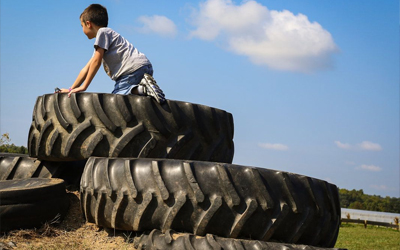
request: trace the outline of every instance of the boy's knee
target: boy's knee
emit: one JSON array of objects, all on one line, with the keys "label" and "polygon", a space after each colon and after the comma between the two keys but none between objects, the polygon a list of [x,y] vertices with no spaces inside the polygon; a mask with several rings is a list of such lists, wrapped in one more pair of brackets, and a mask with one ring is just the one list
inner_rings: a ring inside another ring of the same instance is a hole
[{"label": "boy's knee", "polygon": [[130,94],[139,95],[138,86],[135,86],[131,89]]}]

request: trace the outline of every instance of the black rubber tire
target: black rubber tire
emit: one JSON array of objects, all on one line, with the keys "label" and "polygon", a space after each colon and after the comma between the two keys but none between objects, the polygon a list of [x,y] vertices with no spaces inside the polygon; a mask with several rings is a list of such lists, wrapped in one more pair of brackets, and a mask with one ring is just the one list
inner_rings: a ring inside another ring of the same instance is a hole
[{"label": "black rubber tire", "polygon": [[158,250],[186,250],[190,249],[197,250],[214,250],[218,249],[231,250],[258,250],[262,249],[267,250],[326,250],[339,250],[336,248],[324,248],[304,245],[300,245],[252,240],[247,240],[227,238],[220,237],[208,234],[204,237],[200,237],[189,233],[177,233],[168,229],[164,235],[160,230],[154,230],[149,233],[144,233],[139,236],[134,238],[135,249]]},{"label": "black rubber tire", "polygon": [[14,229],[40,227],[42,224],[56,220],[61,221],[66,214],[69,206],[69,202],[66,195],[65,184],[64,180],[53,178],[31,178],[33,179],[11,180],[0,181],[0,195],[1,199],[0,210],[0,231],[5,232]]},{"label": "black rubber tire", "polygon": [[34,108],[32,125],[29,132],[28,145],[29,155],[43,160],[62,161],[87,159],[91,156],[110,157],[132,157],[185,159],[224,162],[232,162],[234,150],[233,139],[233,118],[231,114],[222,110],[201,105],[169,100],[160,105],[151,98],[133,95],[124,95],[93,93],[77,93],[68,98],[67,94],[49,94],[38,97]]},{"label": "black rubber tire", "polygon": [[59,178],[64,180],[67,185],[79,185],[80,180],[86,161],[86,160],[70,162],[60,162],[42,161],[35,158],[32,158],[27,155],[19,154],[0,153],[0,180],[11,180],[35,178]]},{"label": "black rubber tire", "polygon": [[91,222],[103,227],[125,230],[141,231],[159,229],[163,232],[170,229],[180,232],[187,232],[202,236],[208,233],[224,237],[283,242],[293,244],[301,244],[325,247],[333,247],[337,238],[340,221],[340,209],[337,186],[324,181],[305,176],[273,170],[220,163],[159,159],[135,159],[101,158],[92,157],[87,162],[81,181],[81,204],[87,221]]}]

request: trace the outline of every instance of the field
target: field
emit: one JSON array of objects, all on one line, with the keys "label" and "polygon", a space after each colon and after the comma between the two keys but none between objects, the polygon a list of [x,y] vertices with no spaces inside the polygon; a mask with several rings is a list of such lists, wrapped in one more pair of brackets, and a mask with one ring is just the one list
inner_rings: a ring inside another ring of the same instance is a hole
[{"label": "field", "polygon": [[[59,225],[55,226],[52,223],[43,225],[41,228],[28,230],[16,230],[0,236],[0,248],[5,250],[12,249],[47,250],[72,249],[88,250],[95,249],[103,250],[135,249],[133,239],[135,235],[130,232],[122,232],[99,228],[95,225],[90,223],[85,223],[80,208],[78,191],[72,191],[68,193],[71,203],[71,207],[66,217]],[[353,224],[342,224],[337,243],[335,247],[340,248],[346,248],[350,250],[355,250],[359,249],[366,250],[372,249],[389,250],[400,250],[400,232],[392,229],[374,227],[369,226],[365,229],[363,225]]]},{"label": "field", "polygon": [[381,227],[372,226],[368,226],[364,229],[364,225],[358,224],[342,224],[339,232],[339,236],[335,247],[340,248],[346,248],[350,250],[374,250],[378,249],[383,250],[400,250],[400,232],[397,230]]}]

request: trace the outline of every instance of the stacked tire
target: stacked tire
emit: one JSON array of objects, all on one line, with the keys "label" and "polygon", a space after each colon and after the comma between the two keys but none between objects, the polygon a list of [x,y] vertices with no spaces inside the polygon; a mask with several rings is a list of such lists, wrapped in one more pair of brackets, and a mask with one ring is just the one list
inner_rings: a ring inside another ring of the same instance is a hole
[{"label": "stacked tire", "polygon": [[233,158],[233,119],[231,114],[221,110],[191,103],[167,100],[162,106],[148,97],[107,94],[79,93],[69,97],[65,94],[58,94],[44,95],[37,98],[33,114],[33,119],[29,134],[28,144],[29,154],[42,160],[59,161],[83,160],[91,156],[108,157],[133,157],[185,159],[221,162],[231,162]]},{"label": "stacked tire", "polygon": [[146,231],[157,229],[164,233],[170,229],[179,232],[187,232],[200,236],[211,234],[223,237],[292,243],[328,247],[333,247],[336,241],[339,225],[340,212],[337,189],[334,185],[309,177],[267,169],[255,168],[222,163],[164,159],[142,159],[96,158],[92,157],[87,162],[81,181],[81,201],[83,210],[88,221],[104,227],[123,230]]},{"label": "stacked tire", "polygon": [[0,230],[3,232],[14,229],[25,228],[39,227],[44,223],[52,223],[57,222],[63,218],[66,214],[69,206],[66,194],[65,184],[62,179],[36,178],[34,179],[26,179],[6,180],[0,181],[0,195],[1,199],[0,210]]},{"label": "stacked tire", "polygon": [[[338,234],[340,219],[340,210],[337,187],[324,181],[305,176],[273,170],[232,164],[234,150],[233,137],[234,133],[233,118],[231,114],[222,110],[192,103],[168,100],[161,105],[148,97],[92,93],[77,93],[69,97],[65,94],[49,94],[38,97],[34,108],[32,123],[28,138],[28,148],[31,159],[60,165],[48,172],[68,172],[68,163],[86,162],[83,173],[79,172],[81,201],[82,210],[87,221],[102,227],[143,232],[135,240],[138,249],[318,249],[334,247]],[[40,177],[40,171],[34,175],[24,175],[28,177]],[[8,180],[12,170],[2,178]],[[47,177],[57,177],[57,174],[47,174]]]}]

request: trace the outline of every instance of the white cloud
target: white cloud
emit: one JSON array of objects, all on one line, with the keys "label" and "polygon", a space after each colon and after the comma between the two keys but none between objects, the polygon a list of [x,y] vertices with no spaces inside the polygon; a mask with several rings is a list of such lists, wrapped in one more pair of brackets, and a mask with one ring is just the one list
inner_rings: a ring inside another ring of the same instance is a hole
[{"label": "white cloud", "polygon": [[350,149],[351,147],[351,145],[346,143],[341,143],[340,141],[336,141],[334,142],[337,146],[338,147],[344,149]]},{"label": "white cloud", "polygon": [[177,33],[177,28],[174,22],[166,17],[164,16],[154,15],[152,16],[141,16],[137,19],[143,24],[143,27],[139,29],[140,32],[145,33],[155,33],[162,36],[167,37],[174,37]]},{"label": "white cloud", "polygon": [[382,148],[379,144],[367,141],[363,141],[362,143],[358,144],[358,147],[362,149],[362,150],[375,151],[381,151],[382,149]]},{"label": "white cloud", "polygon": [[262,148],[267,149],[283,151],[286,151],[290,148],[287,145],[281,144],[262,143],[259,143],[258,146]]},{"label": "white cloud", "polygon": [[322,69],[330,68],[332,65],[332,55],[339,50],[333,40],[332,35],[316,22],[310,22],[307,16],[300,14],[296,15],[287,10],[281,11],[270,10],[261,4],[251,0],[245,1],[240,5],[236,5],[230,0],[209,0],[200,4],[199,10],[193,14],[192,22],[196,28],[190,34],[190,36],[209,41],[220,39],[226,43],[227,49],[237,54],[247,56],[253,63],[267,66],[274,69],[304,72],[311,72]]},{"label": "white cloud", "polygon": [[382,149],[382,148],[379,144],[368,141],[364,141],[358,144],[354,145],[349,144],[347,143],[343,143],[339,141],[334,141],[337,147],[344,149],[350,150],[354,150],[371,151],[381,151]]},{"label": "white cloud", "polygon": [[382,168],[378,166],[372,165],[367,165],[363,164],[363,165],[356,167],[356,169],[361,170],[365,170],[374,172],[378,172],[382,170]]}]

